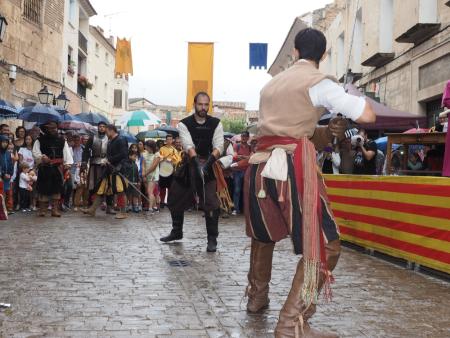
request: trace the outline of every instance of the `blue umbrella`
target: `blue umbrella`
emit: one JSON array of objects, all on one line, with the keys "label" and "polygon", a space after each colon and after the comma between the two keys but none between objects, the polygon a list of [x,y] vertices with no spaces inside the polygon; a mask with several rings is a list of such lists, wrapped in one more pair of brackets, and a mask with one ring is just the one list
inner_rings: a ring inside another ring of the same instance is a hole
[{"label": "blue umbrella", "polygon": [[35,106],[26,107],[21,110],[17,118],[29,122],[37,122],[38,124],[42,124],[46,123],[50,121],[60,122],[62,119],[60,115],[54,108],[49,105],[36,104]]},{"label": "blue umbrella", "polygon": [[123,130],[120,130],[119,135],[123,137],[127,140],[128,143],[134,143],[134,144],[138,143],[138,142],[137,138],[128,132]]},{"label": "blue umbrella", "polygon": [[0,100],[0,118],[4,119],[9,118],[16,118],[19,112],[17,108],[10,102],[5,100]]},{"label": "blue umbrella", "polygon": [[81,113],[76,115],[76,119],[80,121],[88,123],[96,126],[99,122],[103,122],[107,124],[110,124],[109,120],[104,116],[102,114],[98,113],[88,112],[90,113],[84,112],[86,113]]},{"label": "blue umbrella", "polygon": [[64,108],[58,106],[54,106],[54,109],[60,114],[62,121],[78,121],[78,120],[75,116],[71,114]]},{"label": "blue umbrella", "polygon": [[[388,138],[385,136],[386,137],[381,137],[375,140],[375,142],[377,145],[378,149],[382,151],[384,153],[386,153],[387,147],[387,142]],[[396,144],[393,144],[392,146],[393,150],[394,150],[398,149],[400,145]]]}]

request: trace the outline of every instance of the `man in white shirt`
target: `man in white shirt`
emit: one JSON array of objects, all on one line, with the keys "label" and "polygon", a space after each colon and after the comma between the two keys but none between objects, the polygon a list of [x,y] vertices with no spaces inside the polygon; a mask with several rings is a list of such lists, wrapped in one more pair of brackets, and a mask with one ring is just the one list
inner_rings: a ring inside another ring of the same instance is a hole
[{"label": "man in white shirt", "polygon": [[[213,166],[223,151],[224,143],[223,127],[219,119],[207,115],[211,99],[207,93],[201,92],[196,95],[194,102],[195,113],[181,121],[178,126],[181,141],[188,160],[178,169],[168,197],[168,205],[172,218],[172,230],[169,235],[160,239],[163,243],[183,239],[183,231],[184,211],[192,206],[195,198],[205,212],[205,217],[207,233],[207,252],[216,252],[218,232],[219,208],[220,204],[216,194],[217,184],[213,170]],[[197,177],[195,182],[190,182],[189,176]],[[190,176],[189,172],[195,174]]]},{"label": "man in white shirt", "polygon": [[61,217],[58,208],[63,186],[63,169],[67,170],[73,165],[73,159],[70,148],[64,138],[58,135],[57,123],[53,121],[48,121],[42,128],[43,133],[35,142],[33,148],[33,155],[35,162],[38,166],[39,173],[36,188],[38,193],[39,207],[39,211],[38,216],[45,217],[47,208],[50,200],[52,201],[52,211],[51,215],[54,217]]}]

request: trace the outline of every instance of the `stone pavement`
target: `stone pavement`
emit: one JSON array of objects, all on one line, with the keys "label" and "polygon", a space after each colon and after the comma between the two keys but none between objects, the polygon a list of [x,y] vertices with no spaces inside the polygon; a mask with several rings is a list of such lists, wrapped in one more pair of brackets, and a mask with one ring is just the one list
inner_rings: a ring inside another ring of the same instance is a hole
[{"label": "stone pavement", "polygon": [[[275,253],[270,308],[262,315],[248,315],[245,310],[245,302],[242,298],[246,286],[249,252],[243,253],[249,242],[244,233],[243,219],[239,217],[221,221],[221,232],[218,252],[212,255],[205,252],[204,220],[199,213],[186,213],[185,240],[176,244],[162,244],[157,240],[170,230],[170,218],[167,211],[153,217],[133,216],[124,221],[118,221],[104,215],[94,218],[89,218],[76,213],[68,213],[61,219],[35,217],[31,214],[13,215],[8,222],[0,222],[0,302],[12,303],[10,311],[0,311],[0,337],[272,337],[278,314],[289,289],[297,259],[293,254],[288,240],[278,244]],[[312,324],[339,333],[341,337],[450,337],[450,284],[403,269],[378,259],[345,248],[335,273],[334,302],[320,306]]]}]

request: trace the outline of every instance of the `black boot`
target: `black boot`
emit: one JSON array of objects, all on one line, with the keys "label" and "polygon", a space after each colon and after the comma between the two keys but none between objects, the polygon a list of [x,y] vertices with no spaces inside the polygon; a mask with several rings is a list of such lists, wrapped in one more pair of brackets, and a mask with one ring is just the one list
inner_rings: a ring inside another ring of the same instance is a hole
[{"label": "black boot", "polygon": [[169,235],[164,237],[160,238],[160,241],[165,242],[170,242],[176,240],[181,240],[183,237],[183,231],[184,213],[179,213],[171,212],[172,222],[172,229]]},{"label": "black boot", "polygon": [[220,213],[219,209],[213,211],[205,212],[205,217],[207,232],[207,237],[208,241],[207,248],[207,252],[216,252],[217,247],[218,227],[218,222]]}]

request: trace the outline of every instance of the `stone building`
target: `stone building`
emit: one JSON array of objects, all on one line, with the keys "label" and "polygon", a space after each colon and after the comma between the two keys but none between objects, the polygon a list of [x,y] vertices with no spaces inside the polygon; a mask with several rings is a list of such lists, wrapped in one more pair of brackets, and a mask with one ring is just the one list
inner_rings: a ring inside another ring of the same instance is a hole
[{"label": "stone building", "polygon": [[[441,0],[413,0],[409,1],[397,0],[336,0],[333,4],[302,17],[305,24],[320,29],[325,33],[328,43],[325,60],[321,63],[321,70],[335,76],[341,81],[350,68],[354,83],[365,93],[392,108],[423,116],[428,116],[429,126],[434,123],[435,116],[441,112],[440,103],[445,83],[450,77],[450,2]],[[291,60],[287,59],[294,45],[289,43],[283,46],[271,69],[272,75],[289,66]],[[294,35],[298,32],[298,27],[293,27],[287,36]]]},{"label": "stone building", "polygon": [[[0,44],[0,98],[8,100],[19,106],[31,105],[38,102],[37,93],[45,83],[56,96],[60,93],[62,85],[61,80],[62,68],[61,53],[63,43],[64,23],[64,2],[57,0],[38,1],[28,0],[1,0],[0,5],[0,14],[6,18],[8,24],[4,40]],[[16,79],[10,71],[14,65],[16,69]]]},{"label": "stone building", "polygon": [[213,101],[213,111],[214,115],[220,118],[224,118],[225,117],[231,119],[246,119],[246,106],[245,102],[220,101]]},{"label": "stone building", "polygon": [[[67,89],[66,92],[71,101],[69,107],[69,111],[74,114],[91,110],[87,100],[87,93],[89,85],[86,86],[87,82],[93,86],[93,81],[88,75],[88,58],[92,52],[89,49],[89,40],[90,33],[89,22],[89,18],[97,14],[89,0],[65,0],[63,45],[61,49],[61,60],[63,60],[62,79]],[[80,81],[83,77],[88,82]]]}]

